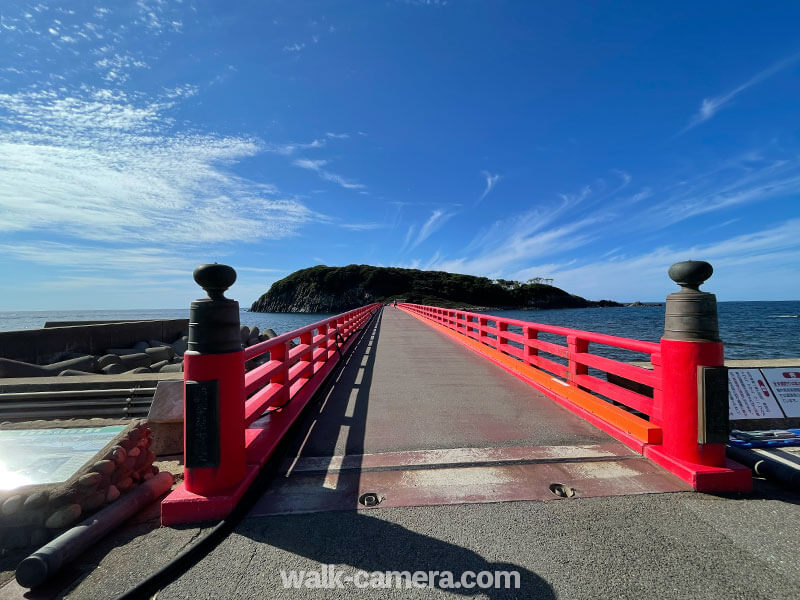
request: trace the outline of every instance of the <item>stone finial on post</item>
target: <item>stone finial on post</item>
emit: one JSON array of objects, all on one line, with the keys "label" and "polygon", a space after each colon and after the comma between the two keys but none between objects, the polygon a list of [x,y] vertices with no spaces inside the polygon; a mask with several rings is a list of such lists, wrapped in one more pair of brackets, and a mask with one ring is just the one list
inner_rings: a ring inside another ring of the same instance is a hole
[{"label": "stone finial on post", "polygon": [[750,471],[726,459],[724,443],[702,443],[699,427],[703,399],[698,383],[702,374],[702,367],[722,367],[724,363],[723,345],[719,337],[716,296],[698,289],[713,273],[713,267],[707,262],[690,260],[673,264],[669,270],[669,275],[682,289],[667,296],[664,334],[661,340],[662,384],[662,420],[663,444],[645,448],[645,455],[668,469],[701,491],[744,491],[750,489],[752,484]]},{"label": "stone finial on post", "polygon": [[699,286],[713,275],[713,266],[707,262],[690,260],[673,264],[668,271],[668,276],[681,287],[680,291],[666,296],[665,329],[663,339],[702,342],[720,342],[718,324],[716,298],[714,294],[698,290]]},{"label": "stone finial on post", "polygon": [[187,491],[200,495],[210,495],[239,484],[245,474],[244,391],[244,360],[240,334],[239,303],[225,297],[223,292],[236,281],[236,272],[232,267],[216,263],[197,266],[193,274],[195,281],[207,292],[208,297],[191,302],[188,349],[184,356],[184,440],[185,486]]}]

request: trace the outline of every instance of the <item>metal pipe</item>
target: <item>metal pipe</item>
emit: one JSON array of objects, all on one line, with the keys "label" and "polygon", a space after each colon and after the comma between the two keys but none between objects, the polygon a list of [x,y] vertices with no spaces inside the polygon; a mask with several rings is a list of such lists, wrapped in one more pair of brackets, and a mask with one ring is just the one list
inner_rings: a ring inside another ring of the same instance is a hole
[{"label": "metal pipe", "polygon": [[55,574],[65,564],[74,559],[90,546],[94,544],[113,529],[169,490],[174,482],[172,474],[166,472],[161,472],[149,480],[143,483],[134,490],[62,534],[23,560],[16,569],[16,580],[23,587],[32,588],[40,585]]},{"label": "metal pipe", "polygon": [[4,401],[26,401],[49,398],[77,398],[75,397],[89,398],[111,396],[109,397],[129,395],[151,395],[155,393],[156,387],[117,389],[68,390],[61,390],[30,392],[14,392],[0,393],[0,404]]},{"label": "metal pipe", "polygon": [[145,406],[129,406],[122,404],[115,407],[109,408],[91,408],[76,409],[66,412],[62,410],[23,411],[9,412],[0,411],[0,419],[7,421],[23,421],[33,419],[71,419],[80,417],[87,418],[123,418],[135,416],[146,416],[149,411],[149,407]]},{"label": "metal pipe", "polygon": [[764,454],[758,454],[748,449],[726,446],[726,455],[730,458],[752,469],[755,474],[777,482],[787,488],[793,490],[800,490],[800,469],[798,469],[782,463]]}]

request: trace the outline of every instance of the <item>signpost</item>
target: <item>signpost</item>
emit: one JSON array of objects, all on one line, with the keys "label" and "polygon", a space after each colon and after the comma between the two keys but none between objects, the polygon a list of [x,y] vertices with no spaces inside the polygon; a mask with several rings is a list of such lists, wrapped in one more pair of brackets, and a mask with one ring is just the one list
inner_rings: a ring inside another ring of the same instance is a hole
[{"label": "signpost", "polygon": [[800,367],[782,367],[778,368],[766,368],[761,370],[765,378],[787,418],[795,418],[800,417]]},{"label": "signpost", "polygon": [[795,367],[760,368],[732,368],[728,369],[729,387],[729,415],[731,420],[800,418],[800,366]]},{"label": "signpost", "polygon": [[779,419],[784,417],[776,399],[760,370],[756,368],[748,369],[729,369],[728,373],[729,381],[729,416],[731,420],[758,419]]}]

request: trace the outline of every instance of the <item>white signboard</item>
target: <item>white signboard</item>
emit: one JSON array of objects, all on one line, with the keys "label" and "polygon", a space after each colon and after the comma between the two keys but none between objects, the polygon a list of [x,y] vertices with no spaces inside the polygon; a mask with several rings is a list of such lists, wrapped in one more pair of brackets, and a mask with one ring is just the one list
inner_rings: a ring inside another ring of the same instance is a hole
[{"label": "white signboard", "polygon": [[764,368],[760,370],[769,384],[777,400],[781,406],[787,417],[800,417],[800,366],[794,367]]},{"label": "white signboard", "polygon": [[750,369],[729,369],[728,373],[729,387],[729,416],[730,420],[752,419],[783,418],[784,416],[765,378],[757,368]]}]

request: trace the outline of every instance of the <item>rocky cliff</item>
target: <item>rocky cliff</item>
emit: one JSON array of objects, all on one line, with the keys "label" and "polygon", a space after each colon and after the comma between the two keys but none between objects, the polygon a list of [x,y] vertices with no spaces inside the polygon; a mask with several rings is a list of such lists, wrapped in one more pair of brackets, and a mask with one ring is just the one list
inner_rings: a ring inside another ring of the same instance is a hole
[{"label": "rocky cliff", "polygon": [[373,302],[387,302],[397,298],[408,302],[466,309],[489,308],[541,309],[548,308],[581,308],[599,306],[621,306],[614,302],[605,300],[597,302],[590,301],[550,285],[501,280],[435,271],[379,267],[364,265],[351,265],[343,267],[317,266],[297,271],[273,284],[268,291],[253,303],[250,310],[256,312],[318,312],[339,313]]}]

